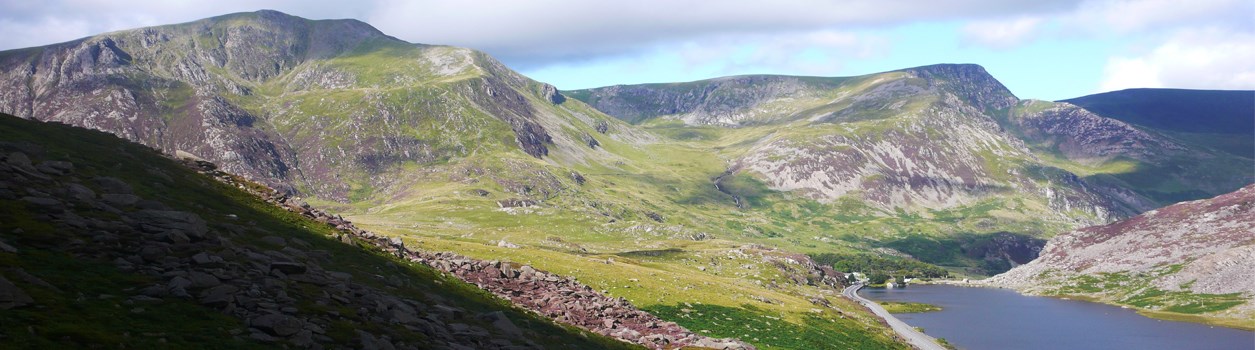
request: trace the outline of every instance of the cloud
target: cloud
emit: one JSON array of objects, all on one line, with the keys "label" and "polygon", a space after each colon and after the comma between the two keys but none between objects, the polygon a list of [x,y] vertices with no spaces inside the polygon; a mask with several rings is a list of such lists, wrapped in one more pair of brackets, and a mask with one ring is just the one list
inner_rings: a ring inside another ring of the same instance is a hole
[{"label": "cloud", "polygon": [[1144,53],[1130,57],[1114,57],[1109,59],[1105,67],[1099,91],[1110,91],[1131,88],[1152,88],[1159,87],[1213,89],[1232,89],[1255,90],[1255,33],[1230,31],[1214,28],[1183,30],[1173,35],[1164,43]]},{"label": "cloud", "polygon": [[386,32],[411,41],[474,47],[519,64],[625,55],[652,49],[660,45],[678,45],[693,41],[716,41],[726,36],[785,35],[799,33],[817,33],[901,24],[915,21],[952,20],[995,17],[1021,13],[1061,11],[1072,8],[1075,3],[1066,1],[1022,1],[960,0],[914,3],[865,0],[828,1],[789,0],[777,1],[733,0],[715,2],[686,0],[651,0],[600,2],[572,0],[542,0],[504,3],[475,0],[452,2],[428,2],[393,0],[383,0],[375,13],[370,14],[368,21]]},{"label": "cloud", "polygon": [[1064,25],[1091,31],[1125,33],[1168,27],[1201,24],[1234,28],[1252,28],[1255,24],[1250,18],[1255,11],[1255,2],[1248,0],[1193,0],[1189,1],[1169,0],[1101,0],[1085,2],[1073,13],[1063,19]]},{"label": "cloud", "polygon": [[1255,21],[1251,21],[1251,14],[1255,13],[1255,1],[1245,0],[1197,0],[1189,1],[1167,0],[1088,0],[1067,11],[1042,14],[1025,15],[972,21],[963,26],[961,35],[964,42],[996,49],[1008,49],[1027,44],[1038,38],[1047,37],[1070,39],[1101,37],[1120,37],[1151,33],[1172,33],[1181,28],[1205,26],[1248,31],[1255,30]]},{"label": "cloud", "polygon": [[[887,50],[888,43],[886,39],[872,35],[832,30],[791,33],[727,36],[691,41],[675,45],[661,45],[655,50],[674,50],[688,69],[703,68],[717,74],[743,74],[750,71],[769,73],[818,75],[833,74],[840,71],[840,62],[844,59],[868,59],[883,55]],[[718,66],[711,70],[711,65]]]},{"label": "cloud", "polygon": [[329,0],[225,0],[213,1],[191,0],[136,1],[78,0],[46,0],[42,1],[0,1],[0,37],[0,50],[52,44],[107,32],[149,26],[186,22],[230,13],[256,11],[262,9],[273,9],[308,18],[364,18],[364,12],[353,3]]},{"label": "cloud", "polygon": [[1039,17],[1022,17],[1008,20],[998,20],[978,21],[967,24],[962,28],[963,40],[995,48],[1009,48],[1023,44],[1035,37],[1041,24],[1043,23],[1043,19]]}]

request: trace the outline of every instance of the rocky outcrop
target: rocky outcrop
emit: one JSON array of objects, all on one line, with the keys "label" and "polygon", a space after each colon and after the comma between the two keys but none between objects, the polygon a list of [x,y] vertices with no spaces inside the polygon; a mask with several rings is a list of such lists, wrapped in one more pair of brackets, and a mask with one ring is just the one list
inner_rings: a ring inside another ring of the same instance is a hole
[{"label": "rocky outcrop", "polygon": [[1168,157],[1185,151],[1185,147],[1170,140],[1147,133],[1119,120],[1103,117],[1071,104],[1040,101],[1025,101],[1025,109],[1032,111],[1041,108],[1042,103],[1050,106],[1034,112],[1023,112],[1010,118],[1011,123],[1024,135],[1027,141],[1056,150],[1069,159],[1089,164],[1096,163],[1122,157],[1156,163]]}]

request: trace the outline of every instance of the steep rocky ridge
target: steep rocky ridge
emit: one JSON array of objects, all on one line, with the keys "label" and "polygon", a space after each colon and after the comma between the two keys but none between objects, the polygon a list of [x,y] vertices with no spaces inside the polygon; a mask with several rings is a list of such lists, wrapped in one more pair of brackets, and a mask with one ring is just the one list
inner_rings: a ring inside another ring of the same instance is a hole
[{"label": "steep rocky ridge", "polygon": [[517,150],[536,158],[587,159],[592,151],[581,138],[612,119],[585,114],[582,121],[556,106],[566,101],[551,87],[520,76],[486,55],[467,49],[409,44],[383,34],[364,23],[352,20],[306,20],[270,10],[222,16],[183,24],[113,32],[61,44],[0,53],[4,92],[0,94],[0,110],[22,117],[57,121],[102,130],[172,153],[181,150],[223,165],[224,169],[279,188],[344,201],[387,185],[376,176],[407,164],[423,164],[481,153]]},{"label": "steep rocky ridge", "polygon": [[[989,279],[984,283],[1040,294],[1080,295],[1110,302],[1154,310],[1201,314],[1221,318],[1250,320],[1252,313],[1251,301],[1255,296],[1255,285],[1248,275],[1255,266],[1255,199],[1255,185],[1250,185],[1236,191],[1209,199],[1181,203],[1150,211],[1138,216],[1106,225],[1090,227],[1062,234],[1051,239],[1036,260]],[[1179,296],[1173,292],[1189,292]]]},{"label": "steep rocky ridge", "polygon": [[762,177],[772,189],[795,192],[827,204],[849,195],[882,210],[909,209],[943,210],[964,206],[1009,193],[1034,193],[1056,211],[1067,212],[1077,208],[1081,214],[1052,215],[1054,220],[1095,223],[1136,213],[1115,199],[1093,193],[1083,181],[1063,171],[1032,167],[1036,162],[1030,149],[1020,140],[1005,132],[994,117],[1017,105],[1018,99],[979,65],[936,65],[850,78],[763,76],[732,77],[687,83],[611,87],[567,92],[571,96],[633,123],[678,119],[689,125],[710,125],[764,129],[760,137],[743,140],[744,150],[735,154],[729,172],[745,171]]},{"label": "steep rocky ridge", "polygon": [[[1008,108],[1016,102],[1015,96],[977,65],[935,65],[908,69],[879,75],[843,78],[761,75],[735,76],[683,83],[665,84],[622,85],[564,92],[608,114],[635,124],[659,117],[679,119],[690,125],[710,125],[737,126],[785,121],[801,118],[834,118],[823,114],[838,110],[857,112],[870,109],[882,109],[921,90],[936,89],[948,91],[967,103],[991,110]],[[835,90],[848,85],[875,85],[886,79],[894,79],[904,75],[922,80],[906,86],[899,84],[883,84],[871,93],[855,96]]]}]

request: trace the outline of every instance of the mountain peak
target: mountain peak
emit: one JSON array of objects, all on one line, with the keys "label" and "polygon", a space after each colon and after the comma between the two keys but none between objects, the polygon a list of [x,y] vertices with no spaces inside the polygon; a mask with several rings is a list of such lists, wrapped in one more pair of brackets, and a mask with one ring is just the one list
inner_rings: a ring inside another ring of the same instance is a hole
[{"label": "mountain peak", "polygon": [[942,87],[969,103],[987,110],[994,110],[1010,108],[1018,103],[1018,98],[982,66],[977,64],[937,64],[904,69],[899,71],[911,73],[928,80],[935,85]]}]

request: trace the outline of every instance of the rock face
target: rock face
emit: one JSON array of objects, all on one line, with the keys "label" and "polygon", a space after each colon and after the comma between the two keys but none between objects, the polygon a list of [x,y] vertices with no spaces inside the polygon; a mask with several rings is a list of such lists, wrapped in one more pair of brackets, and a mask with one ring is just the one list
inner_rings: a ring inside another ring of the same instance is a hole
[{"label": "rock face", "polygon": [[[1255,296],[1255,280],[1249,278],[1250,271],[1255,270],[1255,185],[1250,185],[1234,192],[1209,199],[1181,203],[1147,212],[1141,215],[1111,224],[1086,228],[1056,236],[1047,243],[1038,259],[987,280],[987,284],[1035,292],[1047,292],[1078,276],[1101,276],[1105,274],[1147,275],[1152,286],[1161,290],[1213,294],[1239,293],[1248,301]],[[1163,269],[1167,266],[1180,264],[1179,268]],[[1099,291],[1092,294],[1103,295],[1107,291]]]},{"label": "rock face", "polygon": [[586,120],[576,120],[560,106],[565,99],[554,87],[527,79],[484,54],[466,49],[412,44],[400,41],[356,20],[307,20],[271,10],[227,15],[182,24],[118,31],[51,46],[0,52],[0,111],[26,118],[59,122],[104,131],[174,154],[181,151],[222,165],[223,169],[282,190],[346,201],[352,189],[369,189],[387,185],[396,176],[377,176],[405,164],[428,163],[490,150],[513,149],[538,158],[550,156],[556,146],[586,152],[578,136],[613,118],[583,115]]},{"label": "rock face", "polygon": [[1119,120],[1103,117],[1071,104],[1039,101],[1026,101],[1026,109],[1031,110],[1036,109],[1038,105],[1046,105],[1043,110],[1019,113],[1011,118],[1011,122],[1024,133],[1026,140],[1042,144],[1046,147],[1053,148],[1067,158],[1087,163],[1097,163],[1119,157],[1124,157],[1145,161],[1156,162],[1176,153],[1184,153],[1185,147],[1170,140],[1145,132]]}]

